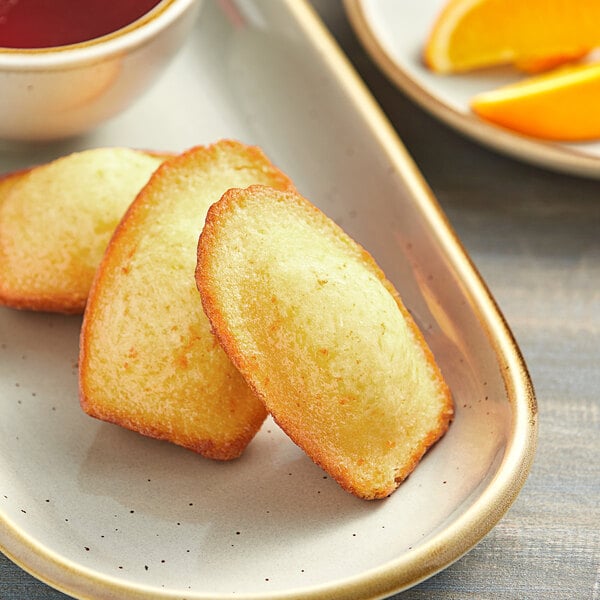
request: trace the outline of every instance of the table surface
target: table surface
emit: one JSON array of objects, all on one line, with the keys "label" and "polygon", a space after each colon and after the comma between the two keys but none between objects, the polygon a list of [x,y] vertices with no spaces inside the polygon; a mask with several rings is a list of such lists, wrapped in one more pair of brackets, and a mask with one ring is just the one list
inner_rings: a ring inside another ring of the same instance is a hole
[{"label": "table surface", "polygon": [[[500,600],[520,598],[600,600],[600,182],[550,172],[504,157],[471,142],[422,111],[391,84],[367,56],[349,25],[340,1],[314,0],[313,4],[379,102],[432,189],[503,312],[519,344],[529,368],[539,404],[539,442],[535,463],[521,494],[503,519],[479,545],[449,568],[416,587],[394,597],[402,600],[487,598]],[[69,598],[34,579],[0,554],[0,600],[59,600]]]}]

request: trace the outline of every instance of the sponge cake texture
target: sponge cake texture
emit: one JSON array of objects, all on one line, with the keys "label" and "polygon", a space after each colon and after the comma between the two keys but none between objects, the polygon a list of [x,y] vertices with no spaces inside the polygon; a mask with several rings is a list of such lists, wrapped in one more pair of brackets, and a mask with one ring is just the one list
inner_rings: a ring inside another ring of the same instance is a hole
[{"label": "sponge cake texture", "polygon": [[[170,441],[214,459],[226,460],[239,456],[258,429],[267,415],[262,402],[255,396],[219,345],[204,314],[194,278],[197,242],[209,206],[230,188],[259,183],[282,189],[292,189],[292,182],[270,163],[259,149],[231,141],[223,141],[208,147],[196,147],[162,164],[138,196],[119,225],[98,270],[85,313],[80,346],[80,398],[82,407],[88,414],[149,436]],[[242,229],[237,235],[243,238],[247,233]]]},{"label": "sponge cake texture", "polygon": [[145,152],[124,148],[98,148],[69,155],[25,171],[17,172],[0,179],[0,304],[23,309],[69,313],[82,313],[95,272],[111,236],[119,221],[136,195],[162,161],[163,157]]},{"label": "sponge cake texture", "polygon": [[453,413],[451,395],[423,337],[397,293],[368,253],[311,203],[294,192],[279,192],[259,185],[243,190],[230,190],[210,209],[198,246],[197,283],[205,311],[222,346],[280,426],[308,455],[350,492],[364,499],[385,498],[409,475],[429,447],[446,432]]}]

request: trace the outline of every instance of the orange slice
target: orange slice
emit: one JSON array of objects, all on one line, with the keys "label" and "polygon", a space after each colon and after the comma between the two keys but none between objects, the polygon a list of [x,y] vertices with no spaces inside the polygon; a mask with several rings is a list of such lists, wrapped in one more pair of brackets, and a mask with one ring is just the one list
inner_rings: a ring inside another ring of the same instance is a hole
[{"label": "orange slice", "polygon": [[567,141],[580,141],[600,138],[600,62],[561,69],[526,79],[504,87],[477,95],[471,101],[472,110],[481,117],[496,124],[527,135],[550,140]]},{"label": "orange slice", "polygon": [[583,55],[600,44],[600,1],[589,0],[450,0],[437,18],[426,45],[424,58],[427,65],[435,71],[446,73],[463,71],[495,65],[512,63],[533,64],[543,64],[546,59],[562,61]]},{"label": "orange slice", "polygon": [[515,60],[515,66],[520,70],[529,74],[535,74],[550,70],[559,67],[568,63],[577,61],[587,55],[588,51],[581,50],[573,53],[553,56],[526,58]]}]

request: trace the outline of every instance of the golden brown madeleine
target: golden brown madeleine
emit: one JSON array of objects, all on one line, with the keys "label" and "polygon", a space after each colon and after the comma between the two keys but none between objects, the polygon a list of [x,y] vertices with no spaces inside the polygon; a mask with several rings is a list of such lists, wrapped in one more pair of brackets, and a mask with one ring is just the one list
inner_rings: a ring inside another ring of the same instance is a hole
[{"label": "golden brown madeleine", "polygon": [[294,192],[282,193],[260,185],[244,190],[230,190],[209,211],[199,242],[196,278],[204,309],[222,346],[284,431],[347,490],[364,499],[382,498],[390,494],[407,477],[430,446],[444,434],[454,411],[449,391],[423,337],[399,297],[369,254],[312,204]]},{"label": "golden brown madeleine", "polygon": [[0,304],[23,309],[82,314],[95,271],[113,232],[129,205],[154,171],[164,159],[163,155],[123,148],[98,148],[68,155],[52,162],[0,178]]},{"label": "golden brown madeleine", "polygon": [[293,187],[290,180],[273,166],[259,149],[227,140],[208,147],[198,147],[167,161],[158,169],[133,203],[115,232],[99,268],[85,312],[80,345],[80,398],[83,409],[91,415],[156,438],[165,439],[215,459],[232,459],[240,454],[263,422],[266,412],[220,347],[210,330],[210,325],[203,311],[194,278],[197,242],[209,206],[231,187],[248,185],[259,182],[284,189]]}]

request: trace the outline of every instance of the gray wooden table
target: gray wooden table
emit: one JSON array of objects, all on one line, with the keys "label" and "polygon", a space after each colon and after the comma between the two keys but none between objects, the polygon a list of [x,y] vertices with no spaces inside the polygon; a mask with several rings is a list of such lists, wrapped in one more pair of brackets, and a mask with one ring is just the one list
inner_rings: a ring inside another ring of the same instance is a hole
[{"label": "gray wooden table", "polygon": [[[335,0],[314,0],[316,8],[378,100],[426,178],[507,318],[527,361],[536,390],[540,413],[539,448],[534,466],[522,493],[504,518],[479,545],[450,568],[398,597],[403,600],[432,599],[577,599],[600,600],[600,182],[548,172],[493,153],[460,136],[424,113],[392,86],[367,57],[348,24],[341,4]],[[0,555],[0,600],[60,600],[68,597],[42,584]]]}]

